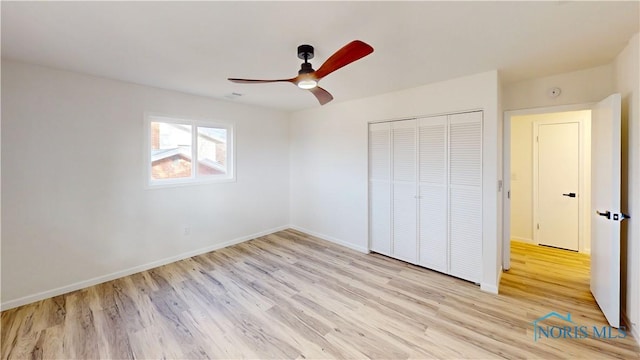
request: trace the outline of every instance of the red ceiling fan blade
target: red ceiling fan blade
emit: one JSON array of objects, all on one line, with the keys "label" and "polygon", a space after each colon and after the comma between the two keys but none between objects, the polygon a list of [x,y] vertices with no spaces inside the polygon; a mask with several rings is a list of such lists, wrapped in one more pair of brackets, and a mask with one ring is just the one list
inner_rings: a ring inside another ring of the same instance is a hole
[{"label": "red ceiling fan blade", "polygon": [[333,96],[327,91],[324,89],[320,87],[317,86],[308,90],[313,93],[316,97],[321,105],[323,105],[333,100]]},{"label": "red ceiling fan blade", "polygon": [[268,80],[245,79],[230,78],[227,79],[230,81],[236,83],[263,83],[284,82],[293,82],[297,78],[288,79]]},{"label": "red ceiling fan blade", "polygon": [[359,40],[354,40],[337,51],[323,63],[319,69],[315,73],[315,75],[318,80],[343,67],[372,53],[374,50],[371,46]]}]

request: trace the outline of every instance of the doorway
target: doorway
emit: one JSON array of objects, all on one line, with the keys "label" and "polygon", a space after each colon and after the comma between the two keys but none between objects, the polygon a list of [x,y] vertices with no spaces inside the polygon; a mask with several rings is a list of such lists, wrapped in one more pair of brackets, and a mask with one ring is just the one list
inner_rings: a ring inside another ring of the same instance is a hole
[{"label": "doorway", "polygon": [[517,210],[517,205],[512,206],[512,191],[517,190],[511,167],[519,163],[511,161],[514,154],[514,149],[527,139],[512,136],[512,126],[516,127],[522,124],[512,120],[523,115],[545,115],[587,110],[589,124],[583,128],[588,131],[583,142],[584,171],[585,175],[580,191],[588,204],[580,213],[581,219],[579,228],[584,230],[579,237],[579,251],[590,253],[590,290],[598,305],[611,326],[618,327],[620,323],[620,222],[629,217],[620,210],[621,122],[621,94],[615,93],[596,103],[540,109],[505,112],[504,124],[504,185],[507,191],[503,192],[504,215],[503,220],[503,270],[508,270],[511,266],[511,235],[513,225],[509,216]]},{"label": "doorway", "polygon": [[588,209],[590,205],[590,110],[577,110],[573,111],[558,111],[535,114],[511,115],[510,199],[511,238],[518,241],[539,245],[545,245],[589,254],[590,250],[590,237]]},{"label": "doorway", "polygon": [[[583,104],[536,109],[509,111],[504,114],[504,160],[505,174],[504,178],[505,200],[503,269],[508,270],[510,266],[510,245],[506,243],[511,240],[536,245],[546,245],[590,254],[590,210],[591,104]],[[572,180],[562,182],[566,176],[557,171],[561,166],[563,170],[577,172]],[[565,154],[567,147],[576,148],[573,155]],[[539,142],[541,133],[543,137],[542,149]],[[557,235],[564,232],[572,235]]]}]

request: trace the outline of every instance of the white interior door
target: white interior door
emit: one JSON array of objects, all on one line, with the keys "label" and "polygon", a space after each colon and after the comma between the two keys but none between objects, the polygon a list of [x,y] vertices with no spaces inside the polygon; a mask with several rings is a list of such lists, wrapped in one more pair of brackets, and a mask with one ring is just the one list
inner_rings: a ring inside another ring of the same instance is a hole
[{"label": "white interior door", "polygon": [[623,217],[620,212],[621,156],[621,120],[620,116],[621,106],[621,94],[613,94],[594,106],[592,114],[592,180],[591,265],[591,291],[610,325],[619,328],[620,312],[620,222]]},{"label": "white interior door", "polygon": [[536,124],[537,128],[537,209],[536,214],[537,220],[535,232],[538,244],[551,246],[575,251],[579,250],[579,214],[580,160],[580,122],[567,122],[565,123],[542,123]]},{"label": "white interior door", "polygon": [[393,235],[392,254],[396,258],[413,263],[417,263],[417,206],[416,183],[416,120],[405,120],[392,123],[392,146],[393,194],[392,231]]},{"label": "white interior door", "polygon": [[370,233],[370,250],[387,255],[391,255],[391,167],[390,163],[391,159],[391,127],[389,123],[382,123],[378,124],[371,124],[369,130],[369,169]]},{"label": "white interior door", "polygon": [[448,272],[448,244],[447,221],[448,206],[447,197],[447,116],[438,116],[418,120],[418,138],[419,204],[419,264],[426,267],[442,272]]},{"label": "white interior door", "polygon": [[451,275],[475,282],[480,282],[482,265],[482,136],[482,112],[473,112],[469,113],[449,115],[449,178],[449,215],[448,219],[450,270]]}]

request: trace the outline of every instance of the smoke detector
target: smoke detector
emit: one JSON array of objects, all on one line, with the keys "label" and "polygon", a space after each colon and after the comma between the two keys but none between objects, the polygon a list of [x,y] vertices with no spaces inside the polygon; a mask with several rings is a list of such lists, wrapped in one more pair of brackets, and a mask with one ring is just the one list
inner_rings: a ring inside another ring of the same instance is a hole
[{"label": "smoke detector", "polygon": [[554,87],[548,90],[548,95],[550,98],[554,98],[558,97],[561,93],[561,89],[558,87]]}]

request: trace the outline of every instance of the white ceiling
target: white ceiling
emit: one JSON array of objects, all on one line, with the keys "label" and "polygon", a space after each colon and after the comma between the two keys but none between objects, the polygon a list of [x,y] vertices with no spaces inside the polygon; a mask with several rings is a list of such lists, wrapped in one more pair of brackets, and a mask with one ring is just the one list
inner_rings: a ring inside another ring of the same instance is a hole
[{"label": "white ceiling", "polygon": [[301,61],[297,57],[296,46],[307,43],[315,46],[316,54],[312,62],[316,70],[328,56],[351,40],[360,39],[375,47],[374,53],[324,78],[320,85],[334,95],[334,103],[388,92],[495,69],[499,69],[504,83],[587,68],[608,63],[622,50],[632,35],[639,31],[639,2],[583,2],[561,1],[538,2],[75,2],[7,2],[1,3],[2,57],[221,99],[234,92],[244,95],[231,101],[292,111],[320,106],[312,95],[288,83],[242,85],[226,81],[228,77],[267,79],[295,77]]}]

